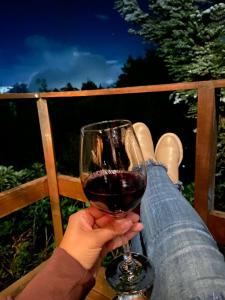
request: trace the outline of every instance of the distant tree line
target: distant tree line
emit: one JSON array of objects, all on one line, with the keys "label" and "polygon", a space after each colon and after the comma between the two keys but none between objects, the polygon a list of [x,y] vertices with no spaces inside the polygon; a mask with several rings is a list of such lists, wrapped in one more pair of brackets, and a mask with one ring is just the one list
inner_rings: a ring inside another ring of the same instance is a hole
[{"label": "distant tree line", "polygon": [[[182,131],[179,124],[183,123],[183,128],[187,133],[183,141],[188,145],[187,150],[194,145],[195,134],[193,133],[194,121],[185,118],[187,109],[185,104],[173,105],[168,93],[150,93],[152,94],[113,96],[87,97],[70,99],[49,100],[49,108],[52,124],[59,171],[69,173],[78,173],[79,145],[79,131],[80,127],[87,123],[106,119],[121,118],[127,118],[134,122],[139,121],[143,121],[150,127],[153,132],[153,137],[156,142],[160,135],[167,131],[172,131],[182,136]],[[16,101],[1,101],[1,115],[0,122],[4,129],[0,134],[5,145],[0,150],[1,159],[0,164],[7,165],[12,165],[18,168],[24,168],[37,161],[43,162],[43,154],[41,146],[41,140],[36,108],[36,101],[18,100]],[[113,87],[119,87],[143,85],[172,82],[167,70],[161,58],[158,58],[154,49],[149,49],[143,57],[134,58],[130,56],[125,63],[118,78]],[[193,178],[193,170],[194,152],[185,163],[187,168],[185,172],[189,177]],[[22,93],[29,92],[27,85],[23,83],[21,84],[16,83],[10,91],[13,93]],[[89,80],[81,85],[81,90],[102,88]],[[46,79],[38,79],[39,91],[49,91]],[[73,91],[78,89],[68,82],[65,86],[59,89],[53,89],[53,91]]]}]

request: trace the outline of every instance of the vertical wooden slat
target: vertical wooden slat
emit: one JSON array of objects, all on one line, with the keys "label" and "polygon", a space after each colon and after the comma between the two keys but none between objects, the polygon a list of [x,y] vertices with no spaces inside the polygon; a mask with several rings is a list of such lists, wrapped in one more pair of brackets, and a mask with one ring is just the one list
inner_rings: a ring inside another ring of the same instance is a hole
[{"label": "vertical wooden slat", "polygon": [[213,83],[207,82],[203,82],[199,85],[198,92],[198,103],[197,126],[196,151],[195,181],[195,208],[206,223],[209,210],[213,209],[214,193],[214,181],[216,154],[216,139],[217,135],[216,118],[215,95],[215,91]]},{"label": "vertical wooden slat", "polygon": [[48,185],[51,207],[53,222],[56,245],[59,245],[63,235],[62,224],[61,214],[60,207],[60,200],[59,196],[56,169],[54,151],[52,136],[51,127],[48,110],[47,101],[44,99],[40,98],[37,102],[38,113],[40,125],[44,155],[45,159],[45,163],[47,175]]}]

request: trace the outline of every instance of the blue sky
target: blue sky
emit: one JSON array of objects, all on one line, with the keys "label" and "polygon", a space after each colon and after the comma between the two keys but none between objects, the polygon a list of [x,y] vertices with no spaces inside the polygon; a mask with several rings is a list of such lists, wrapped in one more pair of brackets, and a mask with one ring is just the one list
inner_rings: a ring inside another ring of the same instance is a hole
[{"label": "blue sky", "polygon": [[123,65],[130,54],[134,57],[144,55],[147,46],[139,37],[128,34],[128,26],[114,8],[114,0],[109,0],[10,0],[1,2],[0,35],[1,44],[0,49],[0,86],[11,85],[17,82],[27,83],[33,89],[36,78],[47,78],[48,88],[61,87],[68,82],[79,88],[82,82],[90,80],[105,86],[112,84],[120,73]]}]

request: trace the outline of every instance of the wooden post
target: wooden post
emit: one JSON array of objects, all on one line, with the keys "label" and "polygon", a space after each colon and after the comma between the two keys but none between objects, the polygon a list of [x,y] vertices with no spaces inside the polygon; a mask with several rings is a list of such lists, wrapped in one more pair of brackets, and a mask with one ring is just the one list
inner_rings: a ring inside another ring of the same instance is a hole
[{"label": "wooden post", "polygon": [[198,103],[197,126],[196,151],[195,179],[195,208],[198,212],[206,224],[207,222],[208,212],[213,209],[214,199],[215,173],[216,151],[216,142],[217,134],[216,117],[215,94],[215,90],[213,82],[201,82],[198,88]]},{"label": "wooden post", "polygon": [[47,100],[40,98],[37,102],[38,113],[41,132],[43,148],[44,152],[45,163],[47,175],[48,186],[51,206],[52,215],[54,231],[55,241],[58,246],[63,236],[62,223],[60,205],[60,200],[59,196],[56,169],[55,159],[51,127],[48,110]]}]

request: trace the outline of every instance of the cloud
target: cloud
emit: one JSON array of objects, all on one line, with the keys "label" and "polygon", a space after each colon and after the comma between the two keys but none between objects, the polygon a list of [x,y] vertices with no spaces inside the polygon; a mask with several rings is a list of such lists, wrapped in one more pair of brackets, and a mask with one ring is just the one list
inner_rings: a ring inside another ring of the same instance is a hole
[{"label": "cloud", "polygon": [[103,56],[84,52],[80,52],[76,51],[76,56],[71,48],[69,58],[68,55],[68,50],[63,53],[48,53],[48,58],[47,59],[49,66],[36,74],[33,77],[30,84],[30,89],[33,90],[36,88],[35,83],[38,78],[45,78],[47,82],[49,88],[60,87],[65,86],[69,82],[74,86],[80,88],[83,82],[90,80],[94,81],[97,85],[102,84],[100,85],[106,86],[114,82],[121,70],[121,66],[117,64],[108,64]]},{"label": "cloud", "polygon": [[111,59],[106,59],[104,56],[97,54],[80,50],[76,47],[67,47],[54,41],[47,39],[43,36],[36,36],[38,35],[28,37],[25,42],[27,49],[26,55],[18,57],[17,63],[11,67],[10,73],[14,75],[15,82],[23,82],[27,83],[30,90],[33,91],[37,90],[36,79],[41,78],[45,78],[50,89],[63,87],[69,82],[75,87],[80,88],[83,82],[91,80],[98,85],[107,86],[116,80],[121,71],[121,65],[117,60]]},{"label": "cloud", "polygon": [[25,45],[29,47],[28,48],[36,50],[43,50],[47,49],[52,50],[56,48],[60,47],[60,44],[55,41],[50,40],[43,36],[39,35],[31,35],[33,36],[28,36],[25,40]]},{"label": "cloud", "polygon": [[96,14],[96,16],[95,14],[96,18],[102,21],[106,21],[110,20],[110,17],[108,15],[102,14]]}]

